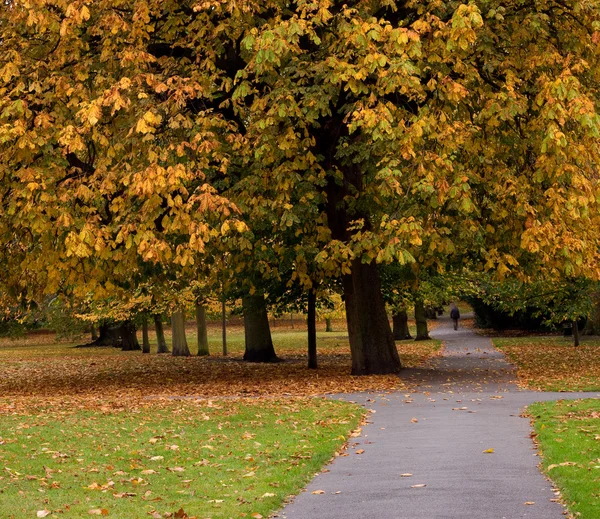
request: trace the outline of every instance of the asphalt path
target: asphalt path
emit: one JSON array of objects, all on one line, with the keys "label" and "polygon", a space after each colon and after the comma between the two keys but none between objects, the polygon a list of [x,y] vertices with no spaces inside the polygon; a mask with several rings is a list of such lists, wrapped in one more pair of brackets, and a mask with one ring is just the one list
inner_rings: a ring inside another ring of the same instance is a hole
[{"label": "asphalt path", "polygon": [[309,484],[307,488],[279,513],[280,518],[293,519],[564,519],[564,510],[552,485],[538,470],[539,458],[532,440],[530,421],[521,415],[525,406],[536,401],[597,397],[599,393],[544,393],[520,390],[515,383],[515,370],[488,340],[463,327],[455,332],[449,319],[442,319],[441,324],[431,335],[446,342],[443,356],[434,359],[421,369],[405,369],[401,376],[418,387],[412,393],[362,394],[340,397],[360,403],[372,411],[360,437],[352,438],[348,451],[333,462]]}]

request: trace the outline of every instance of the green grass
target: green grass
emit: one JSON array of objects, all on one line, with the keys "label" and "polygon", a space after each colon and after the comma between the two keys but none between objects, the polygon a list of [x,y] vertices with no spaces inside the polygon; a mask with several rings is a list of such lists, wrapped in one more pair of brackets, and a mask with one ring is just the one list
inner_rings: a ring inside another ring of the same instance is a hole
[{"label": "green grass", "polygon": [[567,339],[560,337],[542,337],[494,338],[493,342],[496,347],[506,353],[510,361],[518,367],[518,375],[522,384],[532,389],[547,391],[600,391],[600,340],[584,338],[579,347],[574,347],[572,339]]},{"label": "green grass", "polygon": [[535,430],[543,458],[542,463],[544,470],[560,489],[564,500],[571,512],[581,519],[597,519],[600,515],[600,401],[589,399],[575,402],[571,401],[562,401],[536,404],[529,407],[529,414],[533,417]]},{"label": "green grass", "polygon": [[164,518],[182,508],[190,517],[209,518],[249,517],[254,513],[266,517],[281,507],[286,497],[297,493],[330,458],[359,423],[363,410],[351,404],[314,399],[285,401],[265,400],[249,403],[232,400],[212,403],[188,401],[169,401],[132,411],[62,411],[54,409],[38,410],[34,416],[3,414],[0,418],[0,517],[7,519],[35,518],[38,511],[47,510],[52,518],[89,517],[89,510],[107,510],[109,517],[133,519],[150,517],[153,512]]}]

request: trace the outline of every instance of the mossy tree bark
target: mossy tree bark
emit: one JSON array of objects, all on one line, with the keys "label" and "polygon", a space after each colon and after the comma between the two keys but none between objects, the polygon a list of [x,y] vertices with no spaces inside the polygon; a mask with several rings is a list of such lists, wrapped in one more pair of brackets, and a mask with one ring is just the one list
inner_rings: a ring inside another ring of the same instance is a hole
[{"label": "mossy tree bark", "polygon": [[326,319],[325,317],[326,328],[325,332],[333,332],[333,330],[331,318],[327,317]]},{"label": "mossy tree bark", "polygon": [[185,332],[185,318],[182,309],[178,309],[173,312],[171,319],[172,323],[172,356],[190,356],[188,345]]},{"label": "mossy tree bark", "polygon": [[196,304],[196,309],[197,338],[198,342],[198,356],[205,356],[210,354],[209,349],[207,329],[206,314],[206,310],[204,306],[200,304]]},{"label": "mossy tree bark", "polygon": [[245,347],[244,360],[251,362],[275,362],[279,361],[273,346],[268,317],[266,303],[263,294],[256,294],[243,297],[242,302],[244,317],[245,339]]},{"label": "mossy tree bark", "polygon": [[415,317],[417,330],[416,335],[416,339],[417,341],[430,339],[428,331],[428,327],[424,305],[422,300],[416,300],[415,303]]},{"label": "mossy tree bark", "polygon": [[157,346],[158,348],[157,353],[170,353],[170,351],[165,340],[164,329],[162,320],[162,316],[158,315],[154,315],[154,323],[157,341]]}]

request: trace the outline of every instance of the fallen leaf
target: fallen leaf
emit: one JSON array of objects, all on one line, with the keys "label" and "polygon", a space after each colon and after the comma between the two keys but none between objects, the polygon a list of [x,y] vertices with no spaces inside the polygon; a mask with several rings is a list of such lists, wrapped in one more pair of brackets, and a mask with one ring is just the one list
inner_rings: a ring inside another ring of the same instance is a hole
[{"label": "fallen leaf", "polygon": [[109,511],[105,508],[101,508],[103,509],[92,509],[88,511],[88,514],[93,515],[109,516]]},{"label": "fallen leaf", "polygon": [[491,448],[487,449],[481,452],[489,454],[494,453],[494,448]]},{"label": "fallen leaf", "polygon": [[51,511],[45,509],[43,510],[38,510],[36,516],[39,518],[43,518],[51,514]]},{"label": "fallen leaf", "polygon": [[356,452],[357,455],[363,454],[365,451],[362,449],[358,449]]},{"label": "fallen leaf", "polygon": [[527,501],[523,504],[526,505],[535,505],[535,502],[531,501]]},{"label": "fallen leaf", "polygon": [[276,495],[273,493],[266,493],[261,497],[266,498],[273,497]]},{"label": "fallen leaf", "polygon": [[415,484],[417,485],[412,485],[411,488],[423,488],[427,486],[426,484]]},{"label": "fallen leaf", "polygon": [[251,516],[253,519],[263,519],[263,516],[259,513],[255,513],[251,514]]},{"label": "fallen leaf", "polygon": [[312,492],[312,494],[319,495],[325,494],[325,491],[323,490],[316,490]]},{"label": "fallen leaf", "polygon": [[404,473],[399,476],[401,477],[411,477],[414,475],[410,473]]},{"label": "fallen leaf", "polygon": [[412,419],[411,417],[411,422],[414,423],[418,423],[419,420],[417,418],[413,417]]}]

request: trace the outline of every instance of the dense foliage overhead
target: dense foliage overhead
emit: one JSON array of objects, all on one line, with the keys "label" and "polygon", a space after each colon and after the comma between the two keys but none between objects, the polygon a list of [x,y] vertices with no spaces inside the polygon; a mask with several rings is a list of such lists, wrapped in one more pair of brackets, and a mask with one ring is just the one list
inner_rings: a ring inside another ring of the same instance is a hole
[{"label": "dense foliage overhead", "polygon": [[107,274],[127,279],[144,262],[180,269],[237,250],[236,273],[250,266],[271,278],[281,257],[296,265],[295,276],[306,287],[316,271],[318,278],[343,275],[355,373],[399,369],[388,329],[381,332],[383,308],[375,262],[417,263],[441,269],[453,254],[502,276],[523,268],[542,268],[551,275],[598,277],[598,162],[600,131],[598,112],[600,6],[592,0],[488,1],[257,1],[77,1],[5,1],[0,9],[0,200],[4,217],[0,226],[5,244],[17,239],[29,267],[42,276],[46,292],[66,284],[85,294],[113,281]]}]

